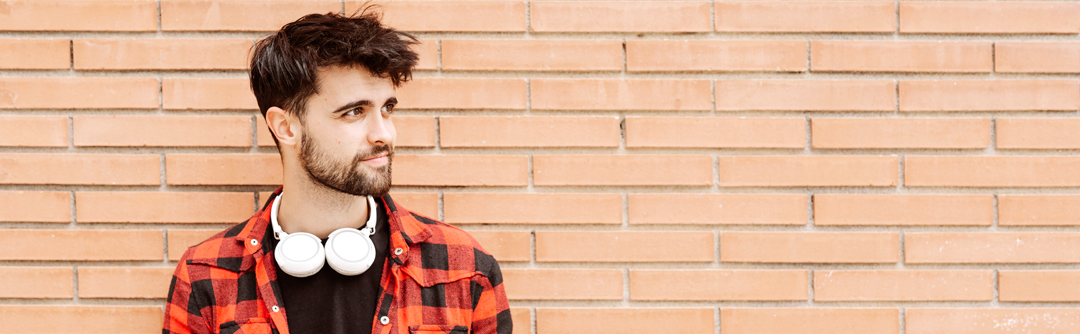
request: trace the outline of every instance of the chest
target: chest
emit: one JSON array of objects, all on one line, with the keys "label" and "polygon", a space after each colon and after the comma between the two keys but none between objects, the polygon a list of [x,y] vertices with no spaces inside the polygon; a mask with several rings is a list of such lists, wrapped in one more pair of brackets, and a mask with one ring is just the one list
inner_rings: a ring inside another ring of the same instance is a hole
[{"label": "chest", "polygon": [[[355,315],[349,319],[344,319],[349,325],[371,326],[371,333],[385,334],[424,333],[467,333],[472,320],[472,313],[480,288],[469,278],[460,279],[423,286],[406,274],[397,270],[387,261],[376,298],[362,297],[367,301],[375,300],[372,318],[361,315],[354,306],[361,303],[351,304],[349,314]],[[214,319],[218,333],[300,333],[290,330],[293,313],[300,316],[316,314],[316,319],[331,319],[337,316],[327,312],[325,307],[339,302],[352,303],[347,299],[335,297],[325,301],[326,296],[315,298],[306,298],[311,302],[324,302],[321,315],[304,311],[305,303],[289,302],[290,297],[282,290],[279,282],[274,281],[269,289],[259,289],[260,284],[239,284],[235,286],[214,286],[215,295],[220,296],[232,291],[238,296],[253,296],[248,301],[219,300],[219,305],[232,304],[234,307],[218,308],[208,319]],[[272,306],[282,304],[277,310],[287,322],[274,321]],[[285,297],[280,303],[275,299],[279,296]]]}]

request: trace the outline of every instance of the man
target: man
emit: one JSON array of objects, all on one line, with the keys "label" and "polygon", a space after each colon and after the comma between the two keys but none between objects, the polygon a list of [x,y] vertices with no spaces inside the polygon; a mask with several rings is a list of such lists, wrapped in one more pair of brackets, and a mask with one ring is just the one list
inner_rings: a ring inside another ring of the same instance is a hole
[{"label": "man", "polygon": [[188,249],[176,268],[165,309],[164,333],[511,333],[511,320],[498,263],[464,231],[412,213],[395,203],[389,195],[395,131],[392,121],[396,87],[410,79],[418,56],[408,48],[418,42],[413,36],[382,26],[377,15],[366,11],[356,16],[309,14],[256,44],[250,70],[251,86],[280,151],[284,171],[283,184],[252,218]]}]

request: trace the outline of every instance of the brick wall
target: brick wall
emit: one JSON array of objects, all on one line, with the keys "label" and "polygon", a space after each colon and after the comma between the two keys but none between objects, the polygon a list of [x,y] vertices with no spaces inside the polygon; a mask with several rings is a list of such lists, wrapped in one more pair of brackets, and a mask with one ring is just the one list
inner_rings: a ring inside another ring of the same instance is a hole
[{"label": "brick wall", "polygon": [[[517,333],[883,333],[1077,333],[1080,323],[1080,3],[1020,1],[843,1],[839,2],[635,1],[533,1],[394,1],[385,4],[387,22],[421,37],[421,61],[414,80],[399,91],[398,144],[393,193],[405,206],[469,230],[502,262]],[[254,40],[307,12],[353,12],[360,4],[352,1],[0,0],[0,333],[158,333],[170,272],[186,247],[249,216],[282,178],[278,158],[246,83],[245,61]]]}]

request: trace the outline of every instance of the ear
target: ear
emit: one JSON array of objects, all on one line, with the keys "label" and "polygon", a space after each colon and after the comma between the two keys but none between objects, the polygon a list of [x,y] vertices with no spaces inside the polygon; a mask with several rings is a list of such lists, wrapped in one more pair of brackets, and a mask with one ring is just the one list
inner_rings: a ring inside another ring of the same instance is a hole
[{"label": "ear", "polygon": [[298,143],[299,137],[299,122],[293,115],[278,107],[272,107],[267,110],[265,118],[268,127],[281,145],[294,146]]}]

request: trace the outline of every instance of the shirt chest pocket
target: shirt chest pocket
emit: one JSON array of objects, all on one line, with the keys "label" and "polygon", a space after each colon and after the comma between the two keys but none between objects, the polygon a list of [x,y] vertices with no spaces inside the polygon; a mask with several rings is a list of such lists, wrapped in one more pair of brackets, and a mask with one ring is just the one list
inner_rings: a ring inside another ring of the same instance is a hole
[{"label": "shirt chest pocket", "polygon": [[220,334],[268,334],[273,333],[270,324],[265,319],[247,319],[242,322],[231,321],[221,324]]},{"label": "shirt chest pocket", "polygon": [[414,325],[409,327],[409,333],[414,334],[468,334],[468,327],[464,326],[444,325]]}]

